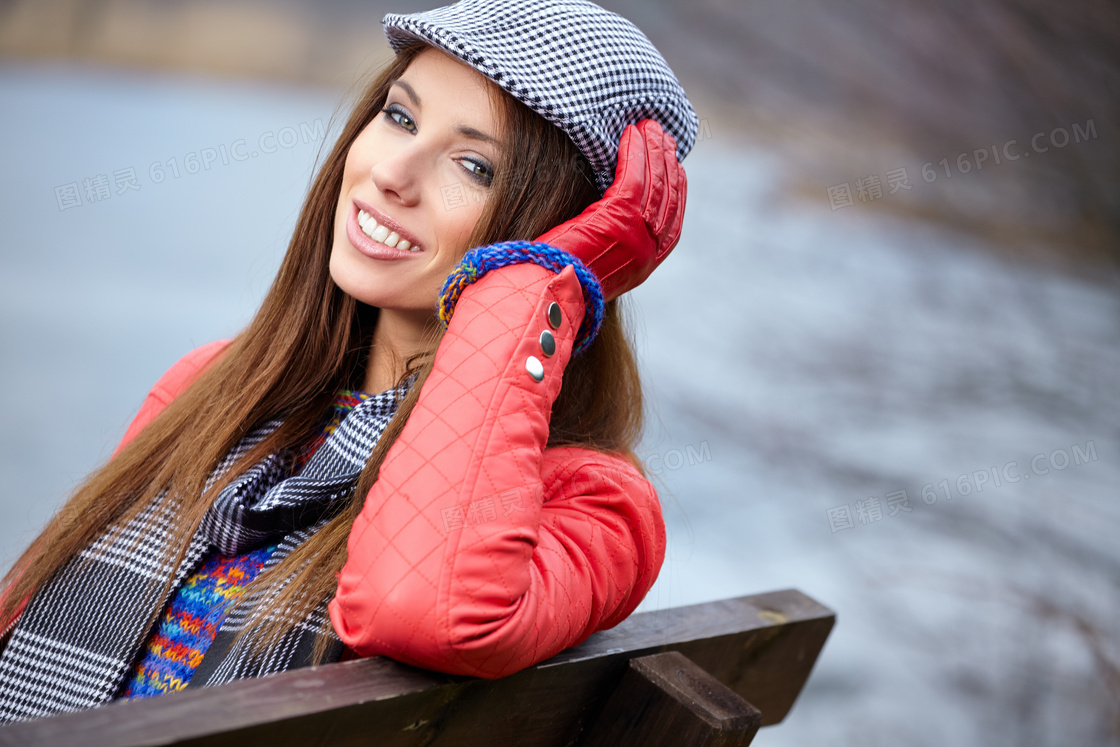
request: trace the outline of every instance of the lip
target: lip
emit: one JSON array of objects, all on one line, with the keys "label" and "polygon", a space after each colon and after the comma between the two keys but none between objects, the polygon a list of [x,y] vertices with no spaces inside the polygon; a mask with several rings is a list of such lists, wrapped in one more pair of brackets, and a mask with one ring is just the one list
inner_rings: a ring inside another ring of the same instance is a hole
[{"label": "lip", "polygon": [[[424,253],[423,247],[416,241],[414,236],[392,219],[363,201],[353,199],[346,226],[347,235],[352,245],[360,252],[371,258],[393,260],[417,256]],[[392,231],[396,231],[402,238],[409,241],[412,246],[421,246],[420,251],[400,250],[375,241],[365,234],[357,220],[359,210],[363,210],[372,216],[380,225],[384,225]]]}]

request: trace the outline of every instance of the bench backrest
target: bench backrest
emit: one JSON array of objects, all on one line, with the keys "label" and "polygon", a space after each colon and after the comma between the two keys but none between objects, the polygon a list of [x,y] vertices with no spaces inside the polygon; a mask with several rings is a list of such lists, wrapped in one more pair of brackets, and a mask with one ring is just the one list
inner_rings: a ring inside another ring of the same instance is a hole
[{"label": "bench backrest", "polygon": [[796,590],[791,589],[633,615],[615,628],[592,635],[586,641],[532,667],[497,680],[440,674],[377,657],[313,667],[140,701],[112,703],[99,708],[0,728],[0,744],[163,745],[357,745],[568,745],[583,742],[635,659],[666,661],[651,654],[677,651],[761,712],[761,725],[777,724],[786,716],[806,681],[836,618],[832,611]]}]

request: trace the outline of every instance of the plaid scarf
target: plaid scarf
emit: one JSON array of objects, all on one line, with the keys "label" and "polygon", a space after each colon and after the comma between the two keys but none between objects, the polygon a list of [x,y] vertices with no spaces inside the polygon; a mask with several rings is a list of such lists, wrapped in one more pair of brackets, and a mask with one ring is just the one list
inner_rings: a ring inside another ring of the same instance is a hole
[{"label": "plaid scarf", "polygon": [[[118,532],[106,532],[32,596],[0,657],[0,724],[99,706],[115,698],[151,632],[151,622],[210,553],[239,554],[265,543],[279,543],[261,572],[277,565],[343,508],[365,463],[408,388],[415,380],[415,375],[401,385],[359,403],[328,436],[298,475],[293,475],[294,455],[286,450],[269,455],[237,477],[218,495],[188,546],[183,562],[175,569],[166,555],[178,504],[164,492]],[[294,627],[262,657],[250,655],[256,637],[250,633],[234,644],[235,635],[253,620],[285,614],[273,608],[279,590],[250,588],[238,606],[229,614],[193,676],[188,687],[212,686],[243,678],[261,676],[309,664],[318,635],[325,633],[329,639],[327,661],[336,660],[344,648],[328,622],[327,599],[321,600],[304,619],[290,621]],[[207,488],[220,479],[240,458],[281,424],[275,419],[248,433],[224,458],[210,476]],[[170,577],[168,593],[162,590]]]}]

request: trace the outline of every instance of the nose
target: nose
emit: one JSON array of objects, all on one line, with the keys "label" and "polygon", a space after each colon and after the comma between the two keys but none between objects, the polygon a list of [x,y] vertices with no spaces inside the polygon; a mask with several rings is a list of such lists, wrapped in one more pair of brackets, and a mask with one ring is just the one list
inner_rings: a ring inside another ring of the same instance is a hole
[{"label": "nose", "polygon": [[420,172],[420,154],[417,149],[405,146],[379,160],[371,169],[370,177],[378,190],[390,200],[402,205],[414,205],[418,201],[420,193],[418,176]]}]

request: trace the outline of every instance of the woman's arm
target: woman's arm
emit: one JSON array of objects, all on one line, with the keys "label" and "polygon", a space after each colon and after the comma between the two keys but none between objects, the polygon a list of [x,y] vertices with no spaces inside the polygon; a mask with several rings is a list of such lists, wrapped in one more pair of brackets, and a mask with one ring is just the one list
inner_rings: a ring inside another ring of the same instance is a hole
[{"label": "woman's arm", "polygon": [[[523,669],[583,640],[594,631],[616,625],[637,606],[654,581],[664,558],[664,528],[655,491],[633,466],[621,459],[573,446],[546,450],[550,414],[585,310],[581,285],[571,265],[558,274],[530,262],[493,269],[463,291],[416,405],[397,442],[391,448],[350,534],[347,558],[329,614],[341,640],[362,656],[381,654],[428,669],[493,678]],[[556,338],[554,355],[544,355],[539,338],[546,330]],[[543,365],[543,377],[538,382],[525,365],[531,356]],[[549,308],[556,304],[561,315],[558,328],[549,323]]]}]

